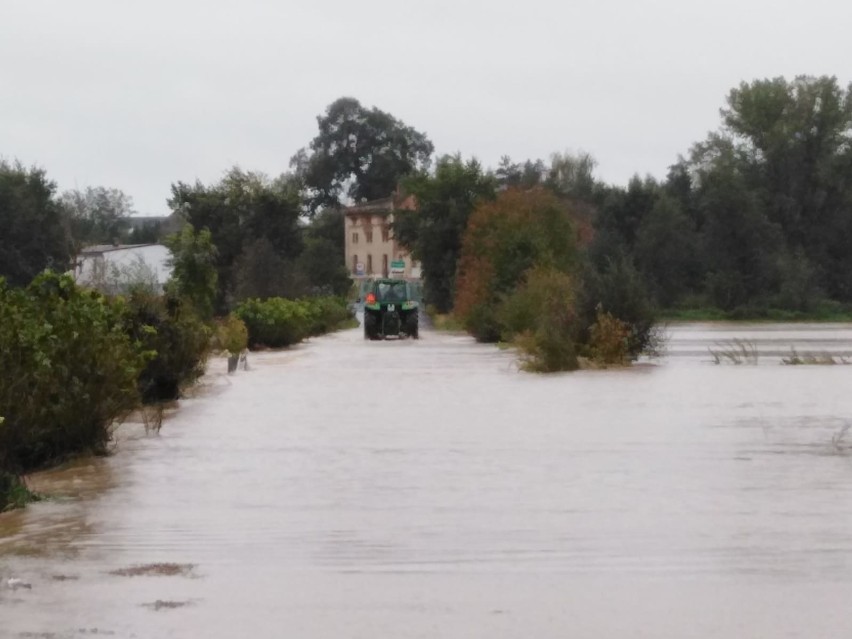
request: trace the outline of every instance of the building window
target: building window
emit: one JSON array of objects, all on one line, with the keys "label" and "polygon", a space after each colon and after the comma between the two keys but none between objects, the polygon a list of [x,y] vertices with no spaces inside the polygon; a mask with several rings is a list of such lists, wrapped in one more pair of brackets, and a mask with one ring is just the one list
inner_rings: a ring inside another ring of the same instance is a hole
[{"label": "building window", "polygon": [[354,256],[353,254],[352,271],[353,273],[357,272],[358,258],[357,254],[355,254]]},{"label": "building window", "polygon": [[371,254],[367,256],[367,272],[368,274],[372,274],[373,270],[372,263],[372,256]]},{"label": "building window", "polygon": [[365,231],[366,238],[366,242],[368,243],[372,243],[373,239],[373,234],[372,230],[367,230],[369,231]]},{"label": "building window", "polygon": [[388,277],[389,273],[388,266],[388,255],[384,253],[382,263],[382,272],[384,277]]},{"label": "building window", "polygon": [[357,244],[359,239],[359,236],[357,232],[353,232],[355,233],[352,233],[352,242],[353,244]]},{"label": "building window", "polygon": [[382,241],[386,243],[387,242],[389,241],[389,229],[386,227],[382,229]]}]

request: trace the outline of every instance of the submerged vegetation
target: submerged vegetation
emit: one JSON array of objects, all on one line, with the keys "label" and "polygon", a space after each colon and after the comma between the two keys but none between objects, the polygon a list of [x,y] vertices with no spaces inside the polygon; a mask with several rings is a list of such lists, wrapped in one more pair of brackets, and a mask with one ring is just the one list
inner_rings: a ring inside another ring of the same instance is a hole
[{"label": "submerged vegetation", "polygon": [[41,496],[29,490],[23,480],[17,475],[6,471],[0,470],[0,513],[10,510],[23,507],[27,504],[41,499]]},{"label": "submerged vegetation", "polygon": [[[759,361],[760,355],[757,344],[753,341],[738,339],[734,339],[726,342],[721,342],[714,348],[708,349],[714,364],[757,365]],[[779,359],[782,365],[798,366],[802,365],[817,366],[848,365],[852,363],[849,357],[841,354],[819,353],[807,352],[801,353],[794,347],[790,347],[790,355]]]},{"label": "submerged vegetation", "polygon": [[747,340],[733,339],[732,341],[719,343],[716,348],[709,349],[710,355],[712,356],[714,364],[730,363],[736,365],[757,365],[759,360],[759,352],[755,343]]},{"label": "submerged vegetation", "polygon": [[789,357],[782,358],[781,363],[787,365],[815,365],[819,366],[832,365],[847,365],[852,364],[849,357],[838,355],[834,355],[827,353],[799,353],[795,348],[791,347],[791,353]]}]

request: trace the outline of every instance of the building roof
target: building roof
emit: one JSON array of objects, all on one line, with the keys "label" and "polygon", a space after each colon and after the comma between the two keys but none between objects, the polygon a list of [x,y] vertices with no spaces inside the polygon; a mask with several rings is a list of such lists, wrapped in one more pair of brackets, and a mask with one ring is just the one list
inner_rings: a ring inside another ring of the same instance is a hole
[{"label": "building roof", "polygon": [[400,193],[394,193],[393,195],[383,198],[357,203],[343,209],[345,215],[349,215],[366,214],[385,215],[395,210],[413,210],[416,206],[414,197],[410,195],[404,195]]},{"label": "building roof", "polygon": [[158,246],[158,244],[146,244],[126,245],[105,244],[101,245],[94,245],[82,248],[79,253],[81,255],[93,255],[102,254],[108,252],[139,248],[153,246]]}]

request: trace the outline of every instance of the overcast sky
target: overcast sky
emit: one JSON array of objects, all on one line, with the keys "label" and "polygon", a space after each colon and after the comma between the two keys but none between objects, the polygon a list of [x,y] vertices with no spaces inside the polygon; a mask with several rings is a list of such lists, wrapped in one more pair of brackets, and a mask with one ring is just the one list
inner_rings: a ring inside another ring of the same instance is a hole
[{"label": "overcast sky", "polygon": [[402,0],[277,0],[0,0],[0,156],[42,166],[61,189],[112,186],[132,196],[139,214],[166,214],[170,184],[176,180],[214,182],[233,164],[274,175],[288,169],[289,158],[316,134],[316,116],[339,96],[354,96],[366,106],[377,106],[431,137],[438,153],[459,152],[494,167],[504,153],[517,161],[567,150],[589,150],[598,161],[598,177],[623,184],[635,173],[664,177],[667,167],[719,124],[718,112],[729,90],[743,80],[803,74],[836,75],[843,86],[852,80],[852,3],[840,0],[719,0],[697,4],[686,0],[520,0],[422,0],[413,4]]}]

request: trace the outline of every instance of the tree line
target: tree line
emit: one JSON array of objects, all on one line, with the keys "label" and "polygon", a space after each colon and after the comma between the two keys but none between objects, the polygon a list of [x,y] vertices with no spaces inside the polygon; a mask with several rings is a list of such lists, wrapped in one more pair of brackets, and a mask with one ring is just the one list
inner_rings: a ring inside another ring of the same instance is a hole
[{"label": "tree line", "polygon": [[744,83],[731,90],[721,111],[721,126],[675,161],[664,180],[636,175],[625,187],[607,184],[594,177],[595,159],[589,154],[554,154],[549,162],[534,159],[516,163],[506,156],[493,172],[456,155],[439,159],[434,170],[409,177],[407,185],[420,199],[420,215],[403,215],[397,235],[412,246],[423,263],[429,299],[444,313],[454,306],[459,251],[467,223],[478,202],[492,199],[505,189],[545,189],[572,208],[577,232],[582,235],[583,252],[598,273],[617,265],[635,270],[655,307],[670,311],[696,310],[736,317],[758,317],[780,311],[791,317],[849,310],[852,303],[852,179],[852,90],[840,86],[835,78],[800,76],[791,81],[781,78]]},{"label": "tree line", "polygon": [[[834,77],[801,76],[744,82],[728,94],[719,128],[675,160],[664,179],[636,176],[625,186],[607,184],[595,177],[595,159],[589,154],[556,153],[550,158],[515,162],[506,156],[492,169],[459,155],[434,158],[434,147],[426,135],[376,107],[367,108],[351,97],[336,100],[317,119],[317,135],[291,158],[289,170],[274,178],[235,167],[213,184],[174,182],[167,204],[180,221],[210,232],[217,274],[216,312],[225,312],[244,299],[277,295],[291,297],[319,292],[344,293],[350,284],[343,260],[343,222],[340,205],[387,196],[400,186],[417,197],[419,212],[396,214],[395,235],[422,262],[427,300],[443,313],[454,308],[464,233],[473,210],[508,190],[544,189],[571,209],[572,227],[587,267],[599,274],[616,268],[635,272],[653,306],[669,311],[714,313],[751,318],[778,311],[794,316],[847,310],[852,302],[852,182],[852,96]],[[59,194],[43,170],[2,162],[0,170],[0,273],[13,285],[24,285],[45,267],[66,268],[76,246],[130,237],[127,223],[133,202],[118,190],[101,187]]]}]

